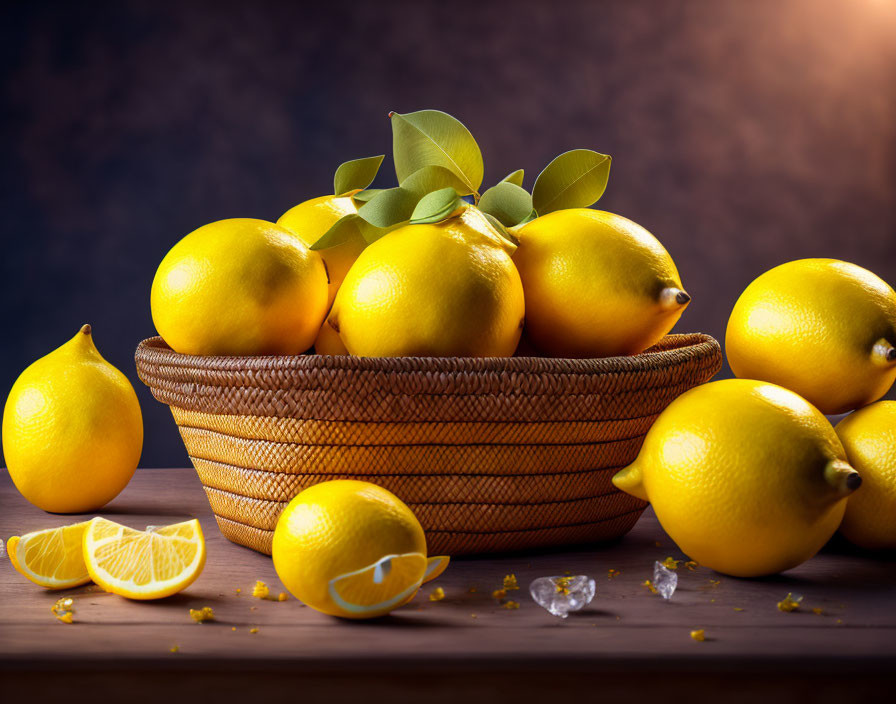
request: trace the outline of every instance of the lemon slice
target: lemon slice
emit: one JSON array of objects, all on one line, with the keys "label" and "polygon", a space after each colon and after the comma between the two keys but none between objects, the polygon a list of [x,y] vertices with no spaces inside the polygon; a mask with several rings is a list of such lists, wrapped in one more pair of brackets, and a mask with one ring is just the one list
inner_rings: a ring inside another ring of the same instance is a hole
[{"label": "lemon slice", "polygon": [[204,538],[197,519],[181,523],[139,531],[102,518],[94,518],[88,525],[83,541],[83,557],[91,578],[107,591],[129,598],[142,600],[163,598],[181,591],[196,579],[204,567],[206,554]]},{"label": "lemon slice", "polygon": [[398,555],[387,555],[373,564],[359,570],[338,576],[329,581],[328,588],[330,597],[339,608],[353,616],[370,616],[386,613],[410,600],[421,585],[427,564],[426,556],[418,552]]},{"label": "lemon slice", "polygon": [[450,560],[450,556],[436,556],[428,558],[426,569],[423,576],[422,583],[424,584],[435,579],[441,575],[449,565]]},{"label": "lemon slice", "polygon": [[81,585],[91,581],[85,565],[81,549],[82,538],[89,521],[76,524],[28,533],[22,536],[12,536],[7,543],[7,550],[11,562],[16,570],[31,581],[41,586],[51,589],[65,589]]}]

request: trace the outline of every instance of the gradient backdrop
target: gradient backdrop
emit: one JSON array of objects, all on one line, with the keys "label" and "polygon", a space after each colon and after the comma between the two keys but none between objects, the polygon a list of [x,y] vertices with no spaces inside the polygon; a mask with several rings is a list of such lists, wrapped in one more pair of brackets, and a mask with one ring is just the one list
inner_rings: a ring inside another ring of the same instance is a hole
[{"label": "gradient backdrop", "polygon": [[851,260],[896,283],[896,0],[621,0],[614,2],[416,2],[352,4],[269,2],[6,3],[0,17],[0,286],[0,394],[4,397],[23,367],[73,336],[83,322],[91,322],[101,352],[133,380],[146,418],[143,466],[184,466],[188,462],[171,416],[137,380],[131,355],[139,339],[154,334],[149,311],[149,288],[156,265],[176,240],[207,221],[239,216],[273,219],[300,200],[330,192],[334,167],[344,160],[390,151],[389,110],[443,109],[462,119],[485,152],[487,184],[523,166],[527,185],[556,153],[584,146],[614,155],[610,183],[600,207],[626,215],[653,231],[672,253],[693,300],[678,329],[706,331],[720,338],[737,295],[759,273],[785,260],[816,255]]}]

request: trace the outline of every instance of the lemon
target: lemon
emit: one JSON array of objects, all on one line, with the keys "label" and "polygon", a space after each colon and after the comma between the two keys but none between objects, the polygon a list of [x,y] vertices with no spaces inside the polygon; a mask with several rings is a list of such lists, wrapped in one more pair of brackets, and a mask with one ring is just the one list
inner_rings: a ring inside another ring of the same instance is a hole
[{"label": "lemon", "polygon": [[382,615],[410,600],[421,584],[427,571],[426,544],[423,529],[410,509],[390,492],[374,484],[352,480],[337,480],[317,484],[299,493],[282,512],[275,529],[272,554],[275,568],[282,582],[293,595],[312,608],[327,614],[351,618],[368,618]]},{"label": "lemon", "polygon": [[91,581],[83,558],[82,547],[82,539],[89,520],[71,525],[27,533],[22,536],[12,536],[7,542],[7,551],[11,562],[17,571],[34,583],[49,589],[66,589],[81,585]]},{"label": "lemon", "polygon": [[861,490],[849,498],[840,531],[848,540],[862,547],[872,549],[896,549],[896,401],[881,401],[861,409],[843,419],[835,428],[842,442],[850,462],[860,473],[863,479]]},{"label": "lemon", "polygon": [[[357,208],[353,199],[349,195],[341,196],[330,195],[311,199],[296,205],[281,216],[276,223],[295,233],[305,245],[311,246],[339,220],[344,216],[357,213]],[[350,267],[367,245],[357,226],[349,226],[350,236],[339,245],[320,251],[328,272],[329,280],[328,307],[332,304],[336,294]]]},{"label": "lemon", "polygon": [[134,389],[124,375],[101,356],[93,342],[90,325],[85,325],[71,340],[31,365],[21,374],[11,389],[3,414],[2,443],[8,469],[15,486],[29,502],[46,511],[57,513],[81,513],[98,509],[119,494],[131,478],[141,455],[143,436],[142,416]]},{"label": "lemon", "polygon": [[568,209],[553,212],[537,218],[517,231],[520,245],[514,257],[521,276],[526,298],[526,335],[538,349],[552,356],[582,358],[637,354],[655,343],[671,330],[690,301],[690,296],[684,291],[674,261],[654,236],[641,226],[619,215],[588,209]]},{"label": "lemon", "polygon": [[158,599],[178,593],[194,582],[204,567],[206,556],[205,542],[199,522],[195,519],[162,527],[153,527],[141,532],[97,516],[89,522],[83,537],[83,559],[91,578],[107,591],[132,599],[143,600]]},{"label": "lemon", "polygon": [[523,290],[519,275],[510,256],[511,244],[498,234],[480,211],[471,205],[457,215],[435,224],[411,224],[392,231],[366,248],[349,271],[336,297],[329,319],[350,354],[373,357],[418,356],[511,356],[519,340],[524,314]]},{"label": "lemon", "polygon": [[339,335],[328,322],[324,322],[314,342],[314,349],[316,354],[325,355],[347,355],[348,352]]},{"label": "lemon", "polygon": [[731,368],[738,377],[757,379],[781,385],[801,395],[826,414],[840,414],[872,402],[884,395],[896,379],[896,292],[876,275],[856,265],[832,259],[804,259],[782,264],[761,275],[751,283],[736,302],[728,323],[726,335],[726,353]]},{"label": "lemon", "polygon": [[680,396],[663,411],[649,431],[636,461],[615,475],[612,482],[620,489],[650,501],[663,528],[687,556],[719,572],[744,577],[773,574],[793,567],[812,557],[836,531],[846,507],[846,498],[861,482],[858,473],[848,464],[845,452],[830,423],[817,409],[793,392],[772,384],[749,380],[729,379],[700,386]]},{"label": "lemon", "polygon": [[299,354],[310,348],[327,311],[327,274],[318,252],[311,251],[290,231],[278,225],[261,220],[240,218],[217,221],[201,227],[180,240],[163,259],[153,281],[151,295],[152,318],[159,334],[176,352],[198,355],[234,355]]}]

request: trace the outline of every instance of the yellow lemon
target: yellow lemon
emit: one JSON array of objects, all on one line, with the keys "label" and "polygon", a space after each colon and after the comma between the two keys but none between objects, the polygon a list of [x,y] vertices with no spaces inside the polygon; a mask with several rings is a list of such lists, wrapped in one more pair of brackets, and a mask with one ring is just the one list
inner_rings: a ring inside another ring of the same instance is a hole
[{"label": "yellow lemon", "polygon": [[87,583],[91,580],[83,558],[82,545],[83,535],[90,521],[86,521],[76,524],[27,533],[21,537],[15,536],[10,537],[7,543],[7,549],[10,560],[16,570],[32,582],[49,589],[67,589]]},{"label": "yellow lemon", "polygon": [[132,599],[145,600],[162,598],[178,593],[194,582],[204,567],[206,556],[204,537],[197,519],[166,526],[148,528],[144,531],[135,530],[103,518],[98,517],[91,520],[85,530],[82,544],[83,560],[92,579],[107,591]]},{"label": "yellow lemon", "polygon": [[323,323],[314,344],[314,349],[316,354],[325,355],[345,355],[349,354],[337,332],[326,322]]},{"label": "yellow lemon", "polygon": [[656,343],[671,330],[690,301],[690,297],[683,289],[676,266],[668,253],[652,234],[638,224],[616,214],[588,209],[566,209],[541,216],[517,230],[520,245],[514,257],[521,276],[526,298],[526,334],[538,349],[553,356],[580,358],[636,354]]},{"label": "yellow lemon", "polygon": [[[344,216],[357,213],[356,205],[350,194],[342,196],[329,195],[311,199],[294,206],[280,217],[276,223],[295,233],[305,245],[311,246],[339,220]],[[357,226],[349,226],[350,238],[336,246],[320,251],[328,272],[329,282],[328,307],[332,304],[336,294],[350,267],[367,245]]]},{"label": "yellow lemon", "polygon": [[410,509],[389,491],[370,483],[352,480],[336,480],[315,485],[299,493],[283,511],[275,529],[272,554],[277,575],[291,593],[310,607],[327,614],[351,618],[369,618],[385,614],[410,600],[421,584],[427,572],[426,543],[423,529]]},{"label": "yellow lemon", "polygon": [[846,497],[861,484],[860,476],[851,466],[832,426],[816,408],[794,393],[776,385],[749,380],[729,379],[700,386],[680,396],[663,411],[649,431],[636,461],[615,475],[612,482],[620,489],[650,501],[663,528],[686,555],[719,572],[742,577],[769,575],[794,567],[813,556],[836,531],[846,507]]},{"label": "yellow lemon", "polygon": [[843,419],[836,428],[850,462],[861,474],[863,481],[861,489],[849,498],[840,531],[849,540],[859,546],[870,549],[896,549],[896,401],[881,401],[861,409]]},{"label": "yellow lemon", "polygon": [[133,388],[125,376],[102,357],[93,342],[90,325],[85,325],[71,340],[31,365],[20,375],[10,392],[3,414],[2,443],[9,473],[17,488],[28,501],[45,511],[57,513],[80,513],[99,509],[122,491],[134,473],[142,451],[143,429],[140,407]]},{"label": "yellow lemon", "polygon": [[435,224],[411,224],[392,231],[366,248],[349,271],[338,293],[328,320],[338,332],[347,350],[354,355],[376,357],[415,356],[511,356],[519,340],[524,314],[523,290],[519,275],[510,256],[513,246],[498,234],[479,210],[471,206],[464,209],[457,215]]},{"label": "yellow lemon", "polygon": [[781,385],[801,395],[826,414],[839,414],[872,402],[884,395],[896,379],[896,292],[876,275],[856,265],[832,259],[804,259],[783,264],[761,275],[751,283],[736,302],[728,323],[726,335],[726,352],[729,364],[737,377],[757,379]]},{"label": "yellow lemon", "polygon": [[201,227],[180,240],[163,259],[153,281],[151,295],[152,316],[157,331],[176,352],[196,355],[234,355],[299,354],[310,348],[326,314],[327,304],[327,275],[322,259],[283,227],[263,220],[240,218],[217,221]]}]

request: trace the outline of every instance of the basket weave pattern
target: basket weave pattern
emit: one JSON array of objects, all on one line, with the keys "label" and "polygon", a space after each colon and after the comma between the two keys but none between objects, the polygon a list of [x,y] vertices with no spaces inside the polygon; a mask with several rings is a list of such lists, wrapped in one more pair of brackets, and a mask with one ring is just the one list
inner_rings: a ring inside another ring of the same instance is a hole
[{"label": "basket weave pattern", "polygon": [[290,499],[307,486],[332,479],[355,478],[380,484],[404,500],[422,522],[431,554],[459,554],[525,549],[612,539],[630,530],[646,504],[613,488],[610,477],[634,459],[653,420],[679,394],[710,379],[722,365],[719,344],[706,334],[669,335],[649,351],[632,357],[585,360],[534,358],[366,358],[307,355],[284,357],[199,357],[176,354],[158,337],[141,342],[136,354],[138,374],[158,400],[169,405],[223,534],[234,541],[269,554],[277,518]]}]

